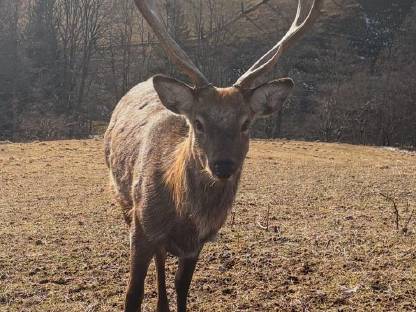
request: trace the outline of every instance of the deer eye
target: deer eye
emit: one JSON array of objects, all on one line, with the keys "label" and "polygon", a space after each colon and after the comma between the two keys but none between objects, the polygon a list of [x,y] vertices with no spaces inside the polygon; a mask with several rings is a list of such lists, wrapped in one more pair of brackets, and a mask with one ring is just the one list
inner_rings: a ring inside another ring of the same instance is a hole
[{"label": "deer eye", "polygon": [[204,127],[201,121],[197,119],[196,119],[194,123],[195,125],[195,129],[199,132],[204,132]]},{"label": "deer eye", "polygon": [[251,121],[247,120],[242,124],[241,128],[241,132],[247,132],[249,130],[250,122]]}]

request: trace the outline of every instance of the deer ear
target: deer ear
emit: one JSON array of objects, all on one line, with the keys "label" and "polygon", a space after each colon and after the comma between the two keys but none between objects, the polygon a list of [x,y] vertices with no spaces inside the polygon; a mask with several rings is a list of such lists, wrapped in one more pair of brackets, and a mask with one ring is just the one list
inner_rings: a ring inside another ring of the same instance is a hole
[{"label": "deer ear", "polygon": [[156,91],[163,105],[168,109],[174,113],[184,115],[189,115],[192,109],[195,98],[192,88],[184,83],[172,78],[165,76],[161,75],[157,75],[153,77],[153,84]]},{"label": "deer ear", "polygon": [[291,92],[294,86],[293,80],[289,78],[282,79],[271,81],[262,85],[251,91],[251,93],[249,96],[249,104],[251,109],[254,113],[256,118],[260,117],[264,117],[269,115],[281,109],[285,101]]}]

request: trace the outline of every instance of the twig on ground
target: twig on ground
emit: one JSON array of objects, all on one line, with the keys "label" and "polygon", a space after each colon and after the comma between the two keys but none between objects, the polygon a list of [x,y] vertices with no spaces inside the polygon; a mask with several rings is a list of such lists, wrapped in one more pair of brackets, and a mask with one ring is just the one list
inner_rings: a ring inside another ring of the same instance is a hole
[{"label": "twig on ground", "polygon": [[395,200],[392,196],[388,195],[389,194],[380,193],[380,195],[386,199],[388,201],[392,203],[395,217],[395,222],[396,230],[399,231],[400,229],[400,225],[399,227],[400,221],[400,214],[398,209],[397,204]]},{"label": "twig on ground", "polygon": [[[409,225],[413,218],[415,211],[415,209],[413,209],[408,218],[405,224],[405,225],[402,230],[405,233],[407,233],[409,229]],[[409,209],[409,203],[408,201],[407,205],[408,211]]]},{"label": "twig on ground", "polygon": [[234,227],[235,221],[235,217],[236,213],[235,210],[232,210],[231,213],[231,227]]},{"label": "twig on ground", "polygon": [[257,226],[264,230],[268,231],[269,229],[270,212],[270,206],[269,204],[267,209],[266,216],[266,221],[265,219],[266,225],[262,225],[260,221],[258,219],[256,222]]}]

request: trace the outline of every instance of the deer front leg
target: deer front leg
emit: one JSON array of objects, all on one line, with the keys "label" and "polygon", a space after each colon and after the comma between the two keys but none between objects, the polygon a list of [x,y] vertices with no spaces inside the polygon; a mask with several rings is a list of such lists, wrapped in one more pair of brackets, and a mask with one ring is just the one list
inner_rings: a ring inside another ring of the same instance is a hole
[{"label": "deer front leg", "polygon": [[155,259],[156,269],[157,273],[158,291],[158,296],[157,311],[160,312],[169,312],[169,304],[166,291],[165,268],[166,255],[166,251],[164,249],[160,249],[156,252]]},{"label": "deer front leg", "polygon": [[146,240],[141,230],[134,227],[132,227],[130,246],[131,251],[130,258],[130,277],[125,300],[125,305],[124,312],[136,312],[141,311],[141,307],[144,295],[144,283],[149,265],[154,253],[152,246]]},{"label": "deer front leg", "polygon": [[198,259],[198,255],[191,258],[180,258],[178,268],[175,277],[175,286],[177,294],[177,312],[186,312],[187,299],[188,293],[192,278],[193,274],[195,270]]}]

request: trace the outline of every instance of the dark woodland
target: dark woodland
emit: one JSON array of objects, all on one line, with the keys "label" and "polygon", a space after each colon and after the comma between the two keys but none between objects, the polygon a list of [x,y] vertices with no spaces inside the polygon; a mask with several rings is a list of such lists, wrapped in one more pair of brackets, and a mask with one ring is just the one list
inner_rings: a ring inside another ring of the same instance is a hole
[{"label": "dark woodland", "polygon": [[[130,0],[0,0],[0,140],[16,141],[67,138],[81,138],[102,133],[117,102],[131,87],[157,73],[162,73],[186,80],[169,62],[154,36]],[[252,136],[260,138],[290,138],[412,148],[416,147],[416,43],[416,0],[327,0],[324,13],[314,29],[280,61],[272,77],[291,76],[297,84],[295,92],[281,112],[270,118],[259,121],[252,129]],[[211,81],[220,86],[230,85],[259,57],[285,33],[295,13],[296,0],[160,0],[159,5],[167,28],[173,37],[180,43]]]}]

